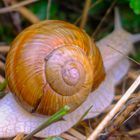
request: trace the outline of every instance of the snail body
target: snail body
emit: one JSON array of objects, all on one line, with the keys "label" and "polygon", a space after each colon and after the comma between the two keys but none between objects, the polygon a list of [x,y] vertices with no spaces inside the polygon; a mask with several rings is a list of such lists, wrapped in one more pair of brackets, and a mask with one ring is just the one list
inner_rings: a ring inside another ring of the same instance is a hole
[{"label": "snail body", "polygon": [[30,112],[36,112],[41,114],[50,115],[56,112],[65,105],[70,106],[72,112],[74,110],[84,102],[91,91],[95,90],[104,78],[105,77],[104,66],[103,68],[102,58],[98,49],[87,34],[83,31],[77,27],[69,23],[61,21],[53,20],[51,21],[44,21],[37,24],[33,25],[18,35],[16,39],[13,42],[10,50],[7,57],[6,64],[6,78],[7,78],[9,87],[16,98],[23,106],[26,109]]}]

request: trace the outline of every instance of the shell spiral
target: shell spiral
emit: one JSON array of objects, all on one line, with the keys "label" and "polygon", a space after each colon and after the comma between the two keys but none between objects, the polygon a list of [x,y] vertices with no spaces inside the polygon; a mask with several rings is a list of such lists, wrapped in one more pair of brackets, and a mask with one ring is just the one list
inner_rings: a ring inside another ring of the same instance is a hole
[{"label": "shell spiral", "polygon": [[19,34],[13,42],[10,50],[7,57],[6,64],[6,77],[8,81],[9,88],[15,96],[18,101],[22,104],[24,108],[31,112],[35,112],[47,115],[50,115],[56,112],[65,105],[69,105],[72,111],[85,101],[90,92],[96,88],[101,82],[104,79],[105,75],[102,59],[100,53],[98,49],[87,34],[83,31],[77,27],[67,22],[54,20],[44,21],[33,25],[29,27]]}]

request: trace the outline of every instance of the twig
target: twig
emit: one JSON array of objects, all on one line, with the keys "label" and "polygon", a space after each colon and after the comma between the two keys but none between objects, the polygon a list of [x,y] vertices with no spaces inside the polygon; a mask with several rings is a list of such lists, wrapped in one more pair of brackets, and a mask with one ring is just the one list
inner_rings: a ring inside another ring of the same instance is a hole
[{"label": "twig", "polygon": [[[85,136],[88,137],[93,131],[91,124],[89,123],[90,121],[90,119],[88,119],[88,123],[87,123],[84,121],[83,121],[79,124],[84,128],[85,132]],[[93,120],[95,121],[97,119]],[[97,122],[98,121],[96,121],[96,122]],[[94,123],[95,122],[93,122],[93,123]]]},{"label": "twig", "polygon": [[64,133],[59,136],[67,140],[80,140],[66,133]]},{"label": "twig", "polygon": [[4,77],[0,75],[0,82],[1,84],[4,80]]},{"label": "twig", "polygon": [[[132,113],[131,114],[123,123],[124,124],[135,115],[140,111],[140,107],[139,107]],[[138,107],[140,105],[139,103]]]},{"label": "twig", "polygon": [[111,104],[105,111],[104,113],[108,113],[111,109],[112,110],[113,107],[114,109],[115,104]]},{"label": "twig", "polygon": [[117,0],[114,0],[111,5],[106,12],[104,16],[100,22],[96,29],[92,35],[92,37],[93,39],[98,32],[104,21],[108,15],[111,11],[115,4]]},{"label": "twig", "polygon": [[[12,21],[12,25],[13,23],[15,30],[16,28],[17,33],[19,33],[20,32],[22,28],[21,27],[21,20],[19,14],[15,12],[10,12],[9,14]],[[12,4],[15,4],[16,0],[8,1],[10,0],[3,0],[3,2],[5,6],[6,7],[7,7]]]},{"label": "twig", "polygon": [[0,53],[0,61],[5,62],[6,59],[4,55]]},{"label": "twig", "polygon": [[119,111],[131,95],[139,85],[140,83],[140,74],[137,79],[135,81],[131,86],[125,93],[122,97],[117,103],[114,107],[106,116],[97,127],[93,132],[88,138],[87,140],[95,140],[106,126],[107,126],[110,121],[115,115],[115,114],[119,112]]},{"label": "twig", "polygon": [[69,133],[77,138],[81,140],[86,140],[86,137],[84,135],[72,128],[68,130],[68,134]]},{"label": "twig", "polygon": [[23,140],[21,139],[25,136],[24,135],[23,133],[19,133],[13,140]]},{"label": "twig", "polygon": [[1,14],[5,13],[10,12],[20,7],[33,3],[39,1],[37,0],[25,0],[27,1],[23,1],[13,5],[3,8],[0,9],[0,14]]},{"label": "twig", "polygon": [[140,128],[133,130],[128,132],[127,134],[131,136],[133,136],[139,134],[140,134]]},{"label": "twig", "polygon": [[90,8],[91,0],[85,0],[85,5],[83,10],[82,19],[80,24],[80,28],[84,28],[85,25],[87,21],[88,16],[88,12]]},{"label": "twig", "polygon": [[4,72],[4,64],[1,60],[0,62],[0,70],[3,70]]},{"label": "twig", "polygon": [[[97,1],[93,4],[91,6],[89,10],[90,10],[100,3],[102,0],[99,0]],[[76,24],[81,20],[82,16],[81,16],[73,23]]]},{"label": "twig", "polygon": [[51,3],[53,1],[49,0],[48,0],[47,13],[47,21],[50,17],[50,13]]},{"label": "twig", "polygon": [[19,7],[21,8],[14,9],[18,12],[24,17],[32,23],[34,23],[32,24],[36,23],[40,21],[38,17],[34,15],[31,11],[24,7]]},{"label": "twig", "polygon": [[[20,13],[20,14],[32,23],[34,23],[32,24],[36,23],[40,21],[38,17],[36,16],[29,10],[25,7],[22,6],[17,8],[14,10]],[[13,5],[17,4],[16,1],[13,1],[12,3]],[[14,20],[15,26],[17,24],[17,20]],[[13,18],[13,14],[16,14],[14,13],[10,13]],[[14,18],[15,18],[15,17],[14,16]],[[16,22],[15,23],[15,21],[16,21]]]},{"label": "twig", "polygon": [[5,54],[9,51],[10,47],[5,45],[6,46],[2,45],[4,46],[0,46],[0,54]]},{"label": "twig", "polygon": [[127,76],[125,76],[122,83],[121,93],[124,94],[126,90],[126,84]]},{"label": "twig", "polygon": [[[129,97],[131,98],[135,98],[140,96],[140,95],[137,94],[140,94],[140,93],[132,93],[134,94]],[[122,97],[122,95],[119,95],[115,96],[114,100],[117,101]]]},{"label": "twig", "polygon": [[[107,130],[108,135],[112,134],[114,132],[119,128],[120,128],[120,127],[124,121],[130,114],[137,106],[139,104],[140,100],[140,98],[137,100],[135,100],[137,101],[133,103],[129,105],[128,105],[122,113],[118,115],[115,121],[113,121],[113,124],[112,122]],[[133,98],[136,99],[137,99],[138,98]],[[131,100],[130,101],[131,103]]]},{"label": "twig", "polygon": [[136,79],[136,78],[140,72],[140,71],[135,72],[129,71],[128,73],[128,77],[133,78],[131,79]]}]

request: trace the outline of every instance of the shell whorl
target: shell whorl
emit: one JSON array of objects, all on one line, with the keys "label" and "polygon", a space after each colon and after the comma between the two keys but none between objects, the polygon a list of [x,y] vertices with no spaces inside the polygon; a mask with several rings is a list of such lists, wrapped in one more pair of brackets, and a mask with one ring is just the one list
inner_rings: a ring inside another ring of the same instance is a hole
[{"label": "shell whorl", "polygon": [[93,82],[93,79],[90,78],[93,77],[93,73],[91,70],[92,68],[89,62],[88,58],[84,52],[78,47],[70,46],[72,47],[61,47],[57,49],[55,49],[52,53],[51,52],[47,58],[46,62],[46,77],[47,81],[54,90],[58,93],[64,96],[70,96],[75,94],[78,92],[84,92],[85,86],[86,84],[90,90]]},{"label": "shell whorl", "polygon": [[54,113],[58,110],[65,105],[70,105],[71,111],[77,108],[87,97],[92,89],[95,89],[104,78],[104,69],[102,64],[102,60],[99,52],[95,45],[86,33],[75,26],[71,24],[61,21],[45,21],[40,23],[33,25],[24,31],[13,41],[11,49],[7,57],[6,66],[6,76],[11,90],[15,95],[19,102],[20,101],[27,110],[31,112],[37,112],[49,115]]}]

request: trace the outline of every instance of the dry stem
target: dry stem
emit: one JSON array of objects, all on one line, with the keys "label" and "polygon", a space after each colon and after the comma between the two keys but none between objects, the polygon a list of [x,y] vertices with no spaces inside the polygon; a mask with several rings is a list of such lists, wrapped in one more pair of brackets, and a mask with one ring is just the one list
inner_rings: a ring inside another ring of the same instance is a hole
[{"label": "dry stem", "polygon": [[21,8],[17,8],[16,11],[17,11],[24,17],[32,23],[34,23],[32,24],[36,23],[40,21],[38,17],[34,15],[31,11],[24,7],[19,7]]},{"label": "dry stem", "polygon": [[[89,10],[93,8],[103,0],[99,0],[97,1],[93,4],[91,6]],[[73,23],[76,24],[81,20],[82,16],[81,16]]]},{"label": "dry stem", "polygon": [[48,0],[47,13],[47,19],[51,18],[50,17],[50,13],[51,3],[53,1],[49,0]]},{"label": "dry stem", "polygon": [[67,140],[78,140],[78,139],[66,133],[64,133],[60,135],[61,137]]},{"label": "dry stem", "polygon": [[86,137],[84,135],[72,128],[68,130],[68,133],[76,137],[81,140],[86,140]]},{"label": "dry stem", "polygon": [[136,79],[138,75],[140,72],[140,70],[139,70],[135,72],[132,71],[128,72],[128,77],[133,78],[131,79]]},{"label": "dry stem", "polygon": [[4,64],[1,60],[0,62],[0,70],[3,70],[4,72]]},{"label": "dry stem", "polygon": [[119,128],[120,128],[122,124],[126,119],[127,117],[128,119],[128,117],[132,111],[136,108],[140,101],[140,97],[137,101],[127,106],[125,110],[120,114],[119,113],[119,117],[118,115],[115,121],[112,122],[114,123],[111,123],[109,128],[107,130],[108,134],[112,134],[114,132]]},{"label": "dry stem", "polygon": [[[129,97],[131,98],[135,98],[139,96],[140,96],[140,92],[136,93],[132,93],[134,94]],[[114,100],[117,101],[122,97],[122,95],[119,95],[115,96]]]},{"label": "dry stem", "polygon": [[85,25],[87,21],[88,16],[88,12],[90,8],[91,0],[86,0],[85,3],[84,9],[83,10],[82,19],[80,24],[80,28],[84,28]]},{"label": "dry stem", "polygon": [[6,45],[4,46],[5,45],[1,46],[0,47],[0,54],[5,54],[9,51],[10,47]]},{"label": "dry stem", "polygon": [[1,84],[4,80],[3,76],[0,75],[0,82]]},{"label": "dry stem", "polygon": [[98,32],[104,21],[108,15],[110,13],[116,2],[116,0],[114,0],[111,5],[106,12],[104,16],[100,22],[96,29],[92,35],[92,37],[93,39]]},{"label": "dry stem", "polygon": [[20,133],[12,140],[22,140],[24,136],[24,133]]},{"label": "dry stem", "polygon": [[128,132],[128,135],[134,136],[132,135],[140,134],[140,128],[133,130]]},{"label": "dry stem", "polygon": [[95,140],[99,135],[102,131],[108,124],[115,115],[115,114],[119,112],[119,111],[131,95],[138,86],[139,86],[140,82],[140,74],[137,79],[135,81],[131,86],[122,97],[117,103],[114,107],[106,116],[97,127],[93,132],[88,138],[87,140]]},{"label": "dry stem", "polygon": [[34,2],[37,2],[39,0],[25,0],[27,1],[23,1],[13,5],[3,8],[0,9],[0,14],[6,13],[14,10],[20,7],[30,4]]}]

